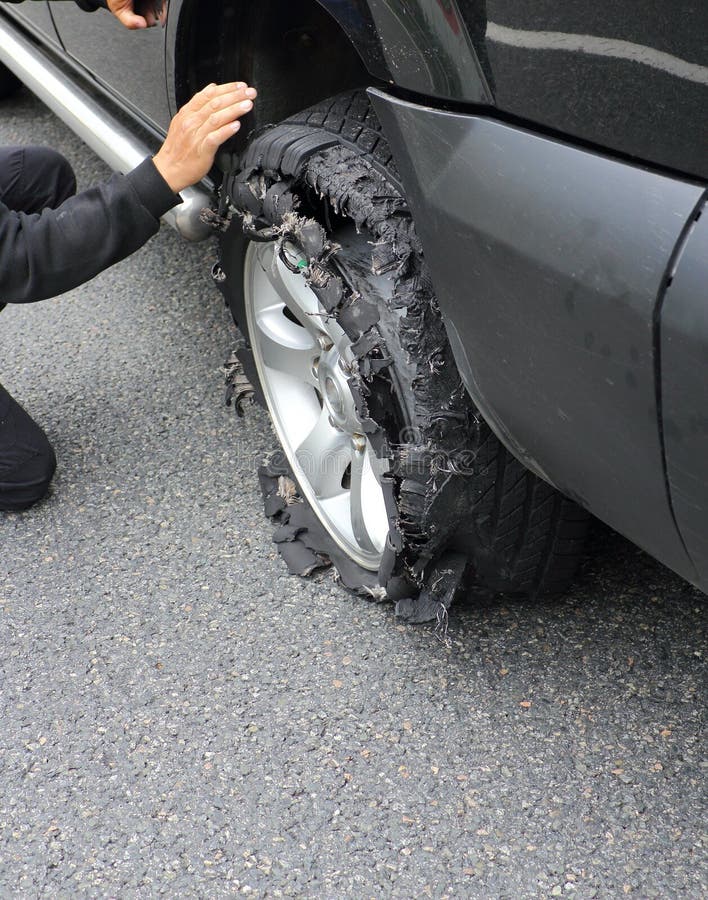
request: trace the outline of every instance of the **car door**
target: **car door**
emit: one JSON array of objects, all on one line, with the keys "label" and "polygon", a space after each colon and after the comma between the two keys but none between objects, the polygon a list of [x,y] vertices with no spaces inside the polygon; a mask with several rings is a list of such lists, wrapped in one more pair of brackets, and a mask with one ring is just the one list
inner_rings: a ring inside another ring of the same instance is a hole
[{"label": "car door", "polygon": [[89,14],[72,3],[57,2],[50,4],[58,34],[68,54],[89,71],[118,97],[121,103],[128,106],[157,130],[166,132],[170,119],[165,72],[165,27],[167,4],[163,3],[163,24],[146,30],[129,31],[104,9]]},{"label": "car door", "polygon": [[48,2],[42,0],[42,2],[23,3],[19,5],[3,4],[3,10],[20,19],[33,31],[40,34],[42,38],[58,45],[58,39],[50,12]]}]

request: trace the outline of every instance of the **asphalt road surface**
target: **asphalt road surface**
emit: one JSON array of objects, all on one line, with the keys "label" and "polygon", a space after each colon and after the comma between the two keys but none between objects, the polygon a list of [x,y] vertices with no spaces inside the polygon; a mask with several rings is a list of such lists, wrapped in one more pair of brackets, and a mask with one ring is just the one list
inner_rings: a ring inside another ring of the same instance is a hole
[{"label": "asphalt road surface", "polygon": [[[6,310],[0,318],[0,368],[4,385],[44,424],[60,463],[51,498],[27,514],[0,518],[0,897],[272,897],[375,898],[700,897],[706,893],[706,860],[700,844],[705,812],[702,718],[705,692],[704,597],[619,537],[599,531],[571,596],[531,606],[472,596],[451,610],[449,647],[435,640],[431,629],[398,625],[390,607],[353,598],[325,572],[308,581],[288,576],[271,543],[271,527],[262,514],[254,467],[274,440],[264,413],[252,410],[242,422],[223,406],[222,363],[233,342],[233,330],[208,276],[214,248],[188,246],[165,228],[145,250],[62,299]],[[36,101],[24,93],[0,109],[0,142],[49,144],[66,152],[84,186],[106,175],[105,167]]]}]

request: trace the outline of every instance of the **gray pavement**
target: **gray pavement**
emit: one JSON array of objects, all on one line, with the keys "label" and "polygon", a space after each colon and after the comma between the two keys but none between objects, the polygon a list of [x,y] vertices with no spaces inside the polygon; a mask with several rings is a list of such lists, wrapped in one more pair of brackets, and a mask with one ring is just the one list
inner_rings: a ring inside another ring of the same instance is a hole
[{"label": "gray pavement", "polygon": [[[0,518],[0,897],[262,897],[665,898],[706,896],[706,860],[700,844],[705,812],[702,718],[705,692],[705,609],[703,596],[614,534],[599,532],[573,593],[561,601],[527,606],[474,596],[452,608],[449,648],[434,640],[431,629],[400,627],[388,607],[353,598],[324,573],[307,582],[286,576],[261,510],[254,466],[274,441],[264,413],[253,411],[241,422],[223,407],[220,368],[234,335],[208,276],[214,248],[187,246],[165,229],[143,252],[60,300],[6,310],[0,318],[0,370],[3,382],[43,424],[58,451],[59,469],[50,499],[27,514]],[[0,108],[0,143],[41,142],[60,148],[72,160],[84,186],[107,172],[42,106],[25,94]]]}]

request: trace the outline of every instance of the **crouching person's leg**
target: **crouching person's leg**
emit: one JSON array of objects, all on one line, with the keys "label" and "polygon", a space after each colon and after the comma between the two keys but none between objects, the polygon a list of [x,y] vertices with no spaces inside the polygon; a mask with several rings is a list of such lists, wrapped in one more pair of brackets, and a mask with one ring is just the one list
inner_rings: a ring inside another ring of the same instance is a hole
[{"label": "crouching person's leg", "polygon": [[29,214],[41,212],[45,208],[56,208],[76,192],[76,180],[71,166],[61,154],[51,148],[36,146],[27,147],[8,147],[0,148],[0,200],[12,210]]},{"label": "crouching person's leg", "polygon": [[28,508],[41,499],[46,493],[56,468],[56,459],[50,443],[42,430],[0,384],[0,511],[18,511]]}]

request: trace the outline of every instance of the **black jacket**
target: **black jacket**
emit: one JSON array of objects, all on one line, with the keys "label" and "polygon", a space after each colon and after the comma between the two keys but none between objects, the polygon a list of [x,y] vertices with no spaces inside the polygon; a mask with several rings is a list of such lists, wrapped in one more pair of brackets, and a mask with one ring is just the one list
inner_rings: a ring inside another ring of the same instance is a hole
[{"label": "black jacket", "polygon": [[[159,228],[160,217],[182,199],[173,193],[149,158],[143,163],[126,176],[116,174],[109,181],[70,198],[55,210],[45,210],[39,214],[16,213],[0,202],[0,310],[4,304],[36,301],[59,295],[87,281],[100,272],[139,249]],[[93,10],[103,3],[82,0],[78,5]]]},{"label": "black jacket", "polygon": [[0,304],[36,301],[59,295],[87,281],[100,272],[139,249],[158,230],[161,216],[180,201],[161,176],[151,159],[147,159],[127,176],[116,174],[108,181],[70,198],[55,210],[45,210],[38,215],[12,211],[0,202]]}]

